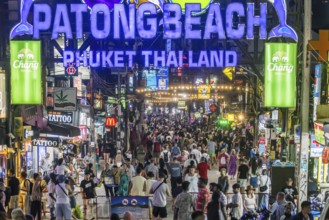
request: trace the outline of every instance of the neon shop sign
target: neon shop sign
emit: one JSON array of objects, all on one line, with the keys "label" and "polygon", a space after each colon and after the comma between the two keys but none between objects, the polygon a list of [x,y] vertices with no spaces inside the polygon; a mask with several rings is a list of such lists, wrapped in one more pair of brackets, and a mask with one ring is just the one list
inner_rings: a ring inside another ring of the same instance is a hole
[{"label": "neon shop sign", "polygon": [[[287,13],[285,0],[268,0],[273,4],[279,19],[279,25],[275,27],[268,33],[266,25],[267,3],[261,3],[259,16],[255,14],[255,3],[244,4],[236,2],[227,5],[225,14],[222,13],[220,4],[214,3],[209,3],[206,8],[201,8],[201,4],[187,4],[183,5],[171,3],[165,3],[161,0],[156,4],[148,2],[139,5],[119,3],[115,4],[113,0],[101,1],[106,3],[90,4],[56,4],[54,14],[49,4],[41,3],[34,4],[33,25],[28,23],[27,18],[32,5],[32,0],[22,0],[21,22],[14,27],[11,32],[11,39],[20,35],[32,35],[34,39],[40,39],[41,31],[48,31],[52,26],[51,39],[57,39],[61,34],[65,34],[66,39],[79,39],[83,38],[83,14],[89,14],[90,22],[90,33],[96,39],[100,40],[109,38],[131,40],[139,38],[144,39],[156,39],[159,26],[163,26],[163,39],[210,39],[214,33],[220,39],[239,39],[243,38],[254,39],[254,27],[259,26],[259,39],[267,39],[278,37],[284,37],[299,41],[294,29],[287,24]],[[127,64],[132,68],[135,56],[143,56],[146,68],[151,63],[157,66],[178,67],[183,65],[182,57],[184,51],[92,51],[88,52],[64,51],[63,57],[65,67],[74,62],[77,66],[106,67],[122,67]],[[237,51],[214,50],[216,51],[198,51],[199,59],[193,60],[193,51],[188,51],[188,62],[190,67],[214,67],[235,66],[237,62]],[[234,28],[233,21],[234,16],[245,17],[246,23],[240,23]],[[206,13],[206,22],[201,30],[201,16],[202,12]],[[158,13],[162,13],[162,17],[158,18]],[[69,19],[75,18],[74,23]],[[72,35],[75,29],[75,36]],[[226,22],[223,24],[224,17]]]}]

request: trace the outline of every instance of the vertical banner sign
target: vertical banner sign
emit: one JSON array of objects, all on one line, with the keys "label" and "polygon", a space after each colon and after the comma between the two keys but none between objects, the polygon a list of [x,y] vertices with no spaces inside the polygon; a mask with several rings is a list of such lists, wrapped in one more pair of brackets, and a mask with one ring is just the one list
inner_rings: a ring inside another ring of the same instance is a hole
[{"label": "vertical banner sign", "polygon": [[323,131],[324,125],[322,123],[314,122],[314,126],[315,140],[316,142],[324,146],[325,145],[325,141],[324,130]]},{"label": "vertical banner sign", "polygon": [[322,64],[316,64],[315,67],[315,77],[314,94],[314,104],[313,121],[316,121],[317,119],[316,110],[317,112],[317,105],[321,104],[320,103],[321,91],[321,86],[322,68]]},{"label": "vertical banner sign", "polygon": [[40,41],[10,41],[10,51],[11,55],[10,59],[11,67],[11,104],[42,104],[41,67],[41,45]]},{"label": "vertical banner sign", "polygon": [[265,100],[264,107],[279,107],[294,108],[296,103],[296,70],[297,44],[285,43],[266,43],[265,52]]},{"label": "vertical banner sign", "polygon": [[0,73],[0,118],[6,118],[6,82],[5,73]]}]

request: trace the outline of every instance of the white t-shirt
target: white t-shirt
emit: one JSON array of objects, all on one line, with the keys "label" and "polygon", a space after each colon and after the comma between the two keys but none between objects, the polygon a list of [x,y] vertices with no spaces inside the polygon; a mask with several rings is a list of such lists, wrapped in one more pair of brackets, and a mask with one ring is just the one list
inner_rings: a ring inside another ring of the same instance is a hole
[{"label": "white t-shirt", "polygon": [[269,193],[269,189],[271,184],[271,180],[269,176],[265,175],[261,175],[258,179],[259,179],[259,187],[261,187],[265,185],[267,185],[267,190],[263,192],[260,193]]},{"label": "white t-shirt", "polygon": [[145,196],[145,194],[143,190],[144,184],[146,180],[144,177],[140,176],[136,176],[132,178],[131,181],[132,186],[130,194],[132,196]]},{"label": "white t-shirt", "polygon": [[55,202],[49,195],[51,192],[53,196],[55,199],[56,197],[56,193],[55,195],[56,190],[56,186],[55,183],[54,183],[51,181],[50,180],[47,186],[47,206],[49,207],[53,207],[55,203]]},{"label": "white t-shirt", "polygon": [[185,176],[185,181],[189,181],[190,182],[189,191],[187,192],[198,192],[198,178],[196,173],[194,176],[189,176],[187,173]]},{"label": "white t-shirt", "polygon": [[243,204],[242,197],[240,193],[236,193],[238,194],[233,194],[232,199],[232,204],[237,204],[238,206],[239,207],[232,208],[231,217],[233,217],[237,219],[240,219],[243,214]]},{"label": "white t-shirt", "polygon": [[200,151],[196,149],[193,149],[191,152],[191,154],[194,154],[198,163],[199,163],[202,155]]},{"label": "white t-shirt", "polygon": [[[70,204],[70,203],[68,195],[68,190],[66,188],[65,183],[61,183],[56,185],[56,204]],[[65,190],[65,194],[64,192]]]},{"label": "white t-shirt", "polygon": [[[158,181],[152,184],[152,189],[154,193],[153,198],[153,205],[157,207],[165,207],[167,204],[166,192],[170,189],[166,183],[162,183],[162,181]],[[161,184],[161,185],[159,188],[158,186]],[[155,190],[157,191],[154,191]]]},{"label": "white t-shirt", "polygon": [[160,157],[164,159],[164,153],[168,153],[168,161],[165,161],[166,163],[169,162],[169,161],[171,157],[171,153],[167,150],[165,150],[160,153]]},{"label": "white t-shirt", "polygon": [[63,165],[57,165],[56,168],[56,174],[59,175],[64,175],[65,174],[65,170],[67,170],[67,168]]}]

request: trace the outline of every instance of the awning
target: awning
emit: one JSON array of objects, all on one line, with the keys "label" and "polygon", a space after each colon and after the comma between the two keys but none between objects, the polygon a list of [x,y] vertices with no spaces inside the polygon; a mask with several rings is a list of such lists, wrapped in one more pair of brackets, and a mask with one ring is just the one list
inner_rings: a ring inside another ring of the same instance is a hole
[{"label": "awning", "polygon": [[49,134],[61,136],[68,137],[73,137],[80,136],[80,128],[73,126],[65,124],[57,124],[48,122],[48,126],[45,132]]}]

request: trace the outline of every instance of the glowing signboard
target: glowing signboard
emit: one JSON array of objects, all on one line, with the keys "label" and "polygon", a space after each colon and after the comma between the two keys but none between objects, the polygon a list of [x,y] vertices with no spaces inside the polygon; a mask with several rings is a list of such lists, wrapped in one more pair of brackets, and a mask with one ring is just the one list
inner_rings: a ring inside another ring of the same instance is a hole
[{"label": "glowing signboard", "polygon": [[117,121],[116,117],[107,117],[105,122],[105,126],[108,127],[115,127],[117,122]]},{"label": "glowing signboard", "polygon": [[206,84],[200,84],[198,87],[198,99],[205,100],[211,99],[210,98],[210,96],[211,86]]},{"label": "glowing signboard", "polygon": [[[256,11],[254,2],[244,4],[237,2],[228,3],[223,14],[220,4],[205,0],[200,1],[192,0],[177,0],[167,3],[163,0],[145,0],[143,4],[138,1],[128,1],[124,4],[119,0],[85,0],[85,4],[64,4],[60,3],[52,6],[46,3],[39,3],[32,6],[33,0],[21,0],[21,21],[11,30],[10,39],[23,35],[32,35],[34,39],[41,39],[41,32],[51,32],[51,39],[56,39],[64,34],[66,39],[82,39],[85,31],[90,30],[92,36],[96,39],[155,39],[160,25],[163,27],[162,39],[211,39],[214,34],[220,39],[238,39],[242,38],[253,39],[255,34],[254,28],[259,26],[258,38],[263,40],[278,37],[284,37],[298,41],[297,35],[294,29],[287,24],[287,9],[285,0],[271,0],[279,19],[279,25],[274,28],[267,34],[267,3],[260,3],[259,13]],[[121,51],[64,51],[64,66],[69,67],[70,62],[79,65],[95,67],[124,67],[125,62],[132,68],[135,56],[143,56],[147,68],[151,62],[154,66],[171,67],[183,67],[182,51],[168,51]],[[220,67],[237,66],[237,51],[220,51],[197,51],[198,58],[194,60],[193,51],[188,52],[188,61],[189,67]],[[90,23],[90,28],[84,30],[84,20],[87,16]],[[235,26],[233,22],[235,16],[243,18],[239,24]],[[33,11],[33,24],[28,23],[29,12]],[[205,13],[205,25],[201,25],[201,16],[196,16]],[[159,11],[163,12],[159,19],[158,15]]]}]

